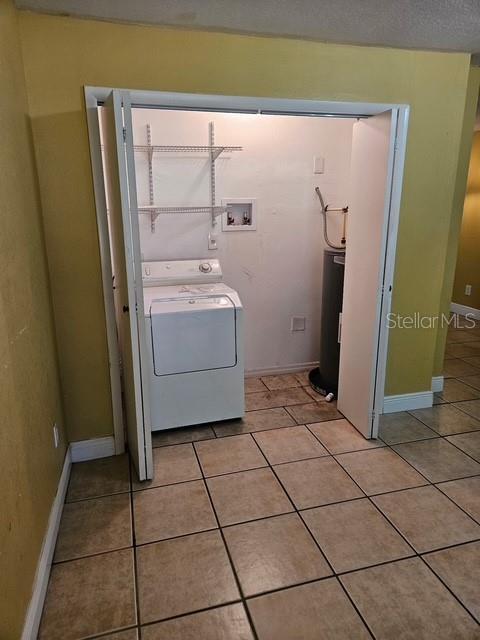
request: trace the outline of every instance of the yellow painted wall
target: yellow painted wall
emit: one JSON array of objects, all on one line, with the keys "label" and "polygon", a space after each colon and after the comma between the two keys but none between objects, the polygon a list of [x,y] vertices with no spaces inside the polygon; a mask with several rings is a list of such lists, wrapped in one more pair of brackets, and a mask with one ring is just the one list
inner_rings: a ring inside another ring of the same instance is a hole
[{"label": "yellow painted wall", "polygon": [[[470,67],[460,145],[460,150],[458,154],[457,170],[450,223],[444,272],[444,276],[440,299],[439,313],[449,317],[459,242],[459,236],[462,219],[470,154],[476,110],[479,97],[480,85],[480,67]],[[442,376],[447,330],[447,326],[443,325],[437,333],[434,363],[433,376]]]},{"label": "yellow painted wall", "polygon": [[[464,205],[460,239],[453,294],[453,302],[475,308],[480,310],[480,131],[476,131],[474,135],[468,176],[467,189]],[[472,296],[465,295],[465,284],[472,284]]]},{"label": "yellow painted wall", "polygon": [[[267,38],[118,24],[23,13],[20,20],[25,69],[39,174],[62,375],[70,440],[110,434],[112,427],[103,304],[92,185],[82,88],[89,85],[155,90],[314,99],[405,103],[412,105],[398,245],[398,253],[393,308],[404,314],[437,314],[440,305],[468,82],[470,61],[468,55],[335,45],[278,38]],[[436,345],[436,330],[392,330],[388,363],[387,394],[404,393],[430,389]]]},{"label": "yellow painted wall", "polygon": [[0,0],[0,129],[1,133],[0,156],[0,417],[0,639],[5,640],[19,640],[29,599],[39,554],[65,454],[65,437],[62,430],[62,445],[56,451],[53,446],[52,425],[56,420],[61,430],[63,424],[50,296],[36,174],[34,165],[26,95],[16,14],[9,0]]}]

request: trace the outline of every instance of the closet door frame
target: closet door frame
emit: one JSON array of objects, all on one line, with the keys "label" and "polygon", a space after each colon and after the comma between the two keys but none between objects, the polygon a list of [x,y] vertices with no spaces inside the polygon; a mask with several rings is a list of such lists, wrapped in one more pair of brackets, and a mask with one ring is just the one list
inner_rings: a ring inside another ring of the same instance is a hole
[{"label": "closet door frame", "polygon": [[[395,109],[398,114],[397,135],[394,144],[394,166],[391,185],[391,203],[388,223],[389,231],[385,251],[385,284],[392,293],[401,198],[410,108],[408,104],[324,101],[195,94],[119,89],[129,93],[132,108],[172,109],[233,112],[240,113],[283,115],[308,115],[350,117],[366,117]],[[115,87],[84,87],[99,240],[109,359],[114,425],[115,453],[121,453],[124,449],[124,432],[121,397],[119,358],[111,282],[111,261],[103,177],[98,116],[98,108]],[[384,411],[384,387],[387,360],[389,329],[384,326],[378,331],[377,382],[373,410],[378,414]],[[391,294],[381,314],[386,318],[390,311]]]}]

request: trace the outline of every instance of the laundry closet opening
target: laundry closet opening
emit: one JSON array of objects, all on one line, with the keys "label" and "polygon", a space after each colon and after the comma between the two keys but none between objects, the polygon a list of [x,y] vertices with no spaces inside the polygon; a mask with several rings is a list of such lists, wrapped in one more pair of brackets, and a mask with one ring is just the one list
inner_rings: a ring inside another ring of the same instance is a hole
[{"label": "laundry closet opening", "polygon": [[[159,105],[132,99],[126,92],[113,92],[97,106],[96,118],[88,114],[95,182],[104,277],[110,267],[114,285],[108,303],[115,320],[115,340],[120,354],[124,421],[140,478],[151,477],[151,431],[240,418],[245,411],[275,407],[275,391],[260,390],[244,397],[243,378],[290,374],[292,383],[284,393],[277,393],[279,405],[320,401],[334,420],[345,415],[366,438],[376,437],[383,398],[388,338],[386,315],[390,308],[408,108],[399,107],[328,113],[313,108],[294,111],[295,101],[282,101],[286,109],[201,108],[197,105]],[[101,227],[100,181],[108,220],[108,248]],[[103,145],[103,176],[98,176],[98,139]]]}]

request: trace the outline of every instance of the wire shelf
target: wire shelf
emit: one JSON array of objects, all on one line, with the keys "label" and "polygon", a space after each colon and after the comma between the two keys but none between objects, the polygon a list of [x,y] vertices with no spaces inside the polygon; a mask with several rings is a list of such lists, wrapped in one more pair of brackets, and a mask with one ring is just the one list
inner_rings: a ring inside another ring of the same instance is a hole
[{"label": "wire shelf", "polygon": [[214,216],[220,215],[227,210],[227,206],[174,206],[170,207],[148,206],[142,206],[137,209],[139,214],[149,214],[155,216],[162,214],[189,214],[193,213],[196,214],[200,213],[201,214],[206,213],[216,215]]},{"label": "wire shelf", "polygon": [[133,150],[140,152],[204,152],[209,153],[211,152],[216,153],[240,151],[242,150],[242,146],[213,146],[205,145],[201,146],[189,145],[135,145]]}]

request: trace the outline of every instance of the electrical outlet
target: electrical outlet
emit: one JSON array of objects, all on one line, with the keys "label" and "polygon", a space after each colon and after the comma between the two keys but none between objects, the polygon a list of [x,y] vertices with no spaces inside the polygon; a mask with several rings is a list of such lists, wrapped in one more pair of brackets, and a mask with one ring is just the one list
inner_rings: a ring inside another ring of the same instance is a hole
[{"label": "electrical outlet", "polygon": [[301,331],[305,331],[306,323],[306,318],[303,316],[293,316],[291,319],[291,331],[294,332]]},{"label": "electrical outlet", "polygon": [[218,238],[216,234],[212,233],[208,233],[208,249],[211,250],[217,250],[218,248],[218,241],[217,243]]},{"label": "electrical outlet", "polygon": [[468,284],[465,287],[465,295],[470,296],[472,292],[472,285]]},{"label": "electrical outlet", "polygon": [[54,444],[55,448],[58,448],[59,444],[59,440],[60,440],[59,436],[59,432],[58,427],[56,423],[54,423],[53,428],[53,432]]}]

